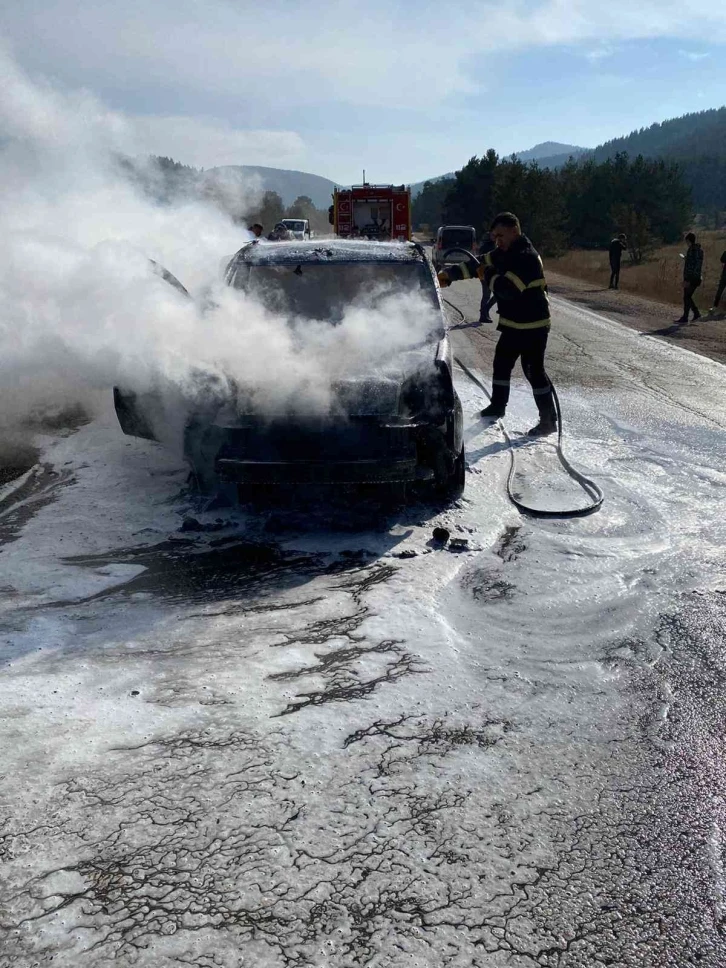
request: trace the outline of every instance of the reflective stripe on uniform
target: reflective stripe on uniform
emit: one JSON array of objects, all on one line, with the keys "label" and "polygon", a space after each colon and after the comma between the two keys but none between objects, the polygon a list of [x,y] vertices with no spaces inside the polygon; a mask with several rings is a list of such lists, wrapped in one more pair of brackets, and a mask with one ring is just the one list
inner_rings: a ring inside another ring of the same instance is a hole
[{"label": "reflective stripe on uniform", "polygon": [[524,291],[527,287],[525,283],[512,271],[507,271],[503,277],[510,280],[516,287],[520,292]]},{"label": "reflective stripe on uniform", "polygon": [[536,321],[524,323],[518,323],[499,316],[499,325],[517,329],[530,329],[550,327],[551,323],[550,318],[541,319]]},{"label": "reflective stripe on uniform", "polygon": [[468,279],[472,278],[466,263],[462,262],[458,266],[462,274],[462,279]]},{"label": "reflective stripe on uniform", "polygon": [[551,385],[547,385],[546,387],[540,388],[533,388],[532,392],[535,396],[548,394],[551,393]]},{"label": "reflective stripe on uniform", "polygon": [[492,379],[492,385],[499,386],[510,386],[510,379],[502,380]]},{"label": "reflective stripe on uniform", "polygon": [[492,282],[498,278],[505,278],[510,280],[521,293],[527,289],[546,288],[547,284],[545,278],[539,278],[526,285],[515,273],[509,271],[503,274],[498,274],[492,278]]}]

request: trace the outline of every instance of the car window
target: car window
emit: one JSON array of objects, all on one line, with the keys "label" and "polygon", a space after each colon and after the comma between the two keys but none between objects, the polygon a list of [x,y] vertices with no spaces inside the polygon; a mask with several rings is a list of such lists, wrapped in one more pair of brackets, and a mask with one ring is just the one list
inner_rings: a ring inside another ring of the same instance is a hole
[{"label": "car window", "polygon": [[432,308],[438,311],[439,305],[436,290],[430,273],[422,263],[385,263],[307,264],[250,266],[248,274],[237,271],[232,285],[245,289],[259,298],[268,309],[281,314],[336,323],[340,322],[351,304],[369,303],[374,306],[390,295],[404,293],[423,295]]},{"label": "car window", "polygon": [[441,237],[443,248],[451,248],[457,246],[462,246],[470,250],[474,242],[474,233],[468,229],[448,229],[443,232]]},{"label": "car window", "polygon": [[297,232],[304,232],[306,227],[306,223],[304,220],[300,220],[286,219],[283,223],[286,227],[292,231]]}]

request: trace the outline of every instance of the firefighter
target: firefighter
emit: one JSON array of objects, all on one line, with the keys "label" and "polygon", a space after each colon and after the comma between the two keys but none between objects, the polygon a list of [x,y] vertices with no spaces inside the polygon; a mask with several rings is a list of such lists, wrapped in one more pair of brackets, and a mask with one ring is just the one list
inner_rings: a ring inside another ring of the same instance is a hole
[{"label": "firefighter", "polygon": [[494,419],[504,416],[509,397],[511,373],[515,363],[520,356],[524,373],[532,388],[540,420],[528,433],[534,437],[548,435],[557,430],[557,420],[552,388],[544,368],[544,358],[550,326],[550,317],[546,283],[541,259],[531,242],[522,232],[518,217],[506,211],[496,216],[490,227],[495,249],[485,254],[479,265],[471,260],[438,272],[439,283],[444,287],[455,281],[476,276],[490,287],[498,303],[500,337],[494,354],[491,404],[481,412],[481,417]]}]

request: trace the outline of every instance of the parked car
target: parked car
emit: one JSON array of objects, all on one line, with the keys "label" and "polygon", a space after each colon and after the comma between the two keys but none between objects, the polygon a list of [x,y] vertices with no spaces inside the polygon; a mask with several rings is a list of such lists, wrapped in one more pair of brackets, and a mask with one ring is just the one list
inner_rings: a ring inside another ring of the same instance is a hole
[{"label": "parked car", "polygon": [[294,239],[299,240],[311,239],[312,237],[309,220],[307,219],[299,219],[287,218],[282,220],[282,224],[291,232]]},{"label": "parked car", "polygon": [[[237,386],[234,400],[219,398],[211,389],[204,404],[192,403],[185,421],[184,452],[202,492],[213,492],[219,481],[240,486],[306,483],[368,483],[406,485],[419,480],[442,496],[456,496],[463,490],[465,469],[462,408],[453,383],[451,350],[438,284],[422,247],[415,243],[385,243],[331,239],[323,245],[313,242],[247,243],[231,258],[224,278],[228,285],[254,295],[272,311],[284,311],[299,322],[307,318],[338,325],[350,304],[382,283],[390,283],[399,292],[422,295],[431,307],[434,326],[383,367],[330,381],[337,403],[325,417],[313,412],[258,413],[245,390]],[[154,437],[153,401],[115,388],[115,406],[122,429],[130,435]]]},{"label": "parked car", "polygon": [[437,270],[442,269],[445,265],[465,260],[466,256],[462,253],[453,253],[444,260],[444,256],[447,251],[453,248],[463,248],[476,253],[476,231],[474,227],[462,225],[446,225],[438,228],[432,252],[432,259],[434,266]]}]

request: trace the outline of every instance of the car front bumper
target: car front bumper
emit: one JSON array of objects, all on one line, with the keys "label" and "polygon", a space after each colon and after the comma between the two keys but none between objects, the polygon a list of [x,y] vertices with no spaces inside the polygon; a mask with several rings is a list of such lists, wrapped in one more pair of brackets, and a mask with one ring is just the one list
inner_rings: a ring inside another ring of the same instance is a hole
[{"label": "car front bumper", "polygon": [[243,484],[364,483],[408,482],[431,475],[418,468],[417,459],[379,459],[347,461],[257,461],[241,459],[217,458],[216,470],[222,480]]},{"label": "car front bumper", "polygon": [[427,469],[421,466],[420,438],[422,429],[420,424],[394,420],[354,419],[339,425],[308,425],[228,428],[214,458],[214,470],[223,480],[239,483],[366,483],[412,481],[429,476]]}]

